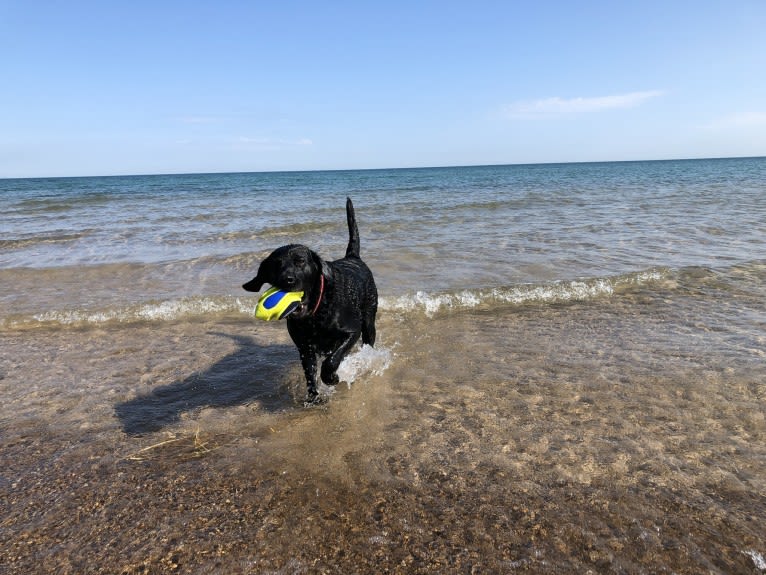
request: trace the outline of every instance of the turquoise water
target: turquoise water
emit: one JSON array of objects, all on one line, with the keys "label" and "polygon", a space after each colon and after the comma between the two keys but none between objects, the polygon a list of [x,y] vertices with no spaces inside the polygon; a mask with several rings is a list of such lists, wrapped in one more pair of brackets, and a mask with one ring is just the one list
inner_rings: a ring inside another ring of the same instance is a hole
[{"label": "turquoise water", "polygon": [[[755,573],[766,557],[766,199],[766,158],[735,159],[325,172],[0,180],[0,403],[0,562],[14,573],[211,573],[589,573]],[[345,196],[355,200],[363,256],[375,274],[381,298],[376,347],[355,349],[339,370],[342,381],[323,408],[303,409],[306,388],[297,356],[282,322],[260,322],[252,316],[257,297],[240,289],[271,250],[286,243],[305,243],[329,260],[343,255],[347,241]]]},{"label": "turquoise water", "polygon": [[266,253],[286,242],[306,243],[329,260],[342,255],[346,235],[343,206],[346,195],[354,199],[363,229],[363,254],[375,271],[384,298],[408,298],[420,292],[436,297],[462,290],[512,292],[517,287],[583,279],[612,281],[638,274],[658,275],[692,266],[720,269],[766,259],[766,204],[763,200],[766,177],[766,158],[739,159],[291,173],[181,175],[0,181],[0,194],[4,205],[0,246],[0,277],[6,287],[1,300],[0,321],[28,322],[30,313],[69,312],[79,317],[92,311],[108,314],[147,301],[173,302],[194,296],[194,314],[214,300],[209,310],[238,309],[231,296],[241,296],[239,286]]}]

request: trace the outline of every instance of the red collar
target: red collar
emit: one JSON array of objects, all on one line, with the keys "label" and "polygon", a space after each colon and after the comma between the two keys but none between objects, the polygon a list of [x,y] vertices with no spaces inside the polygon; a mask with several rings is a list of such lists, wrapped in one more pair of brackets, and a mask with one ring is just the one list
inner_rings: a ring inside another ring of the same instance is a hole
[{"label": "red collar", "polygon": [[323,274],[320,273],[320,290],[318,298],[313,310],[312,311],[312,316],[315,315],[321,303],[322,298],[324,290],[324,278]]}]

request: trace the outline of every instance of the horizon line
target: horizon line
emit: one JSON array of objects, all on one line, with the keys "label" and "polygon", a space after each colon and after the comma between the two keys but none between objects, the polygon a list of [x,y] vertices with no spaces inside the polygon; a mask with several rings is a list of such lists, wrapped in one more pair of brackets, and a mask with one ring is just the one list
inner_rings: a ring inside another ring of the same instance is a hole
[{"label": "horizon line", "polygon": [[103,178],[175,176],[246,174],[316,173],[329,172],[351,172],[374,171],[409,170],[450,169],[514,166],[575,165],[582,164],[661,162],[715,160],[754,159],[766,158],[766,155],[749,156],[686,157],[620,160],[592,160],[570,161],[532,162],[508,163],[470,164],[412,166],[359,168],[328,168],[306,169],[276,169],[272,170],[232,171],[228,170],[218,171],[184,172],[134,173],[123,173],[82,175],[18,176],[0,177],[0,180],[11,180]]}]

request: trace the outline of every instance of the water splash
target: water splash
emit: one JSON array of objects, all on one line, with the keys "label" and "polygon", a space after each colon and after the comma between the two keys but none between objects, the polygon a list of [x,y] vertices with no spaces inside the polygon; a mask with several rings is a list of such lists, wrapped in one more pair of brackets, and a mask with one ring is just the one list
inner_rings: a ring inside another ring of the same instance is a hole
[{"label": "water splash", "polygon": [[341,381],[346,381],[349,385],[362,376],[369,375],[380,375],[388,369],[392,362],[394,354],[391,349],[382,346],[376,347],[372,347],[368,345],[363,345],[359,350],[348,355],[340,365],[337,373]]}]

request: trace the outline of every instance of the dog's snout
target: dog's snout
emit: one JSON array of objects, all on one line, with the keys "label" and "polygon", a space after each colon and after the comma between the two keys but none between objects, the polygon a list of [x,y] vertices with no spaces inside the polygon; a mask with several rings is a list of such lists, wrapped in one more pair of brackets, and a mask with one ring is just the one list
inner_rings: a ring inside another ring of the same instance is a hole
[{"label": "dog's snout", "polygon": [[294,287],[296,283],[296,281],[295,277],[291,275],[286,275],[288,276],[285,276],[283,281],[287,287]]}]

